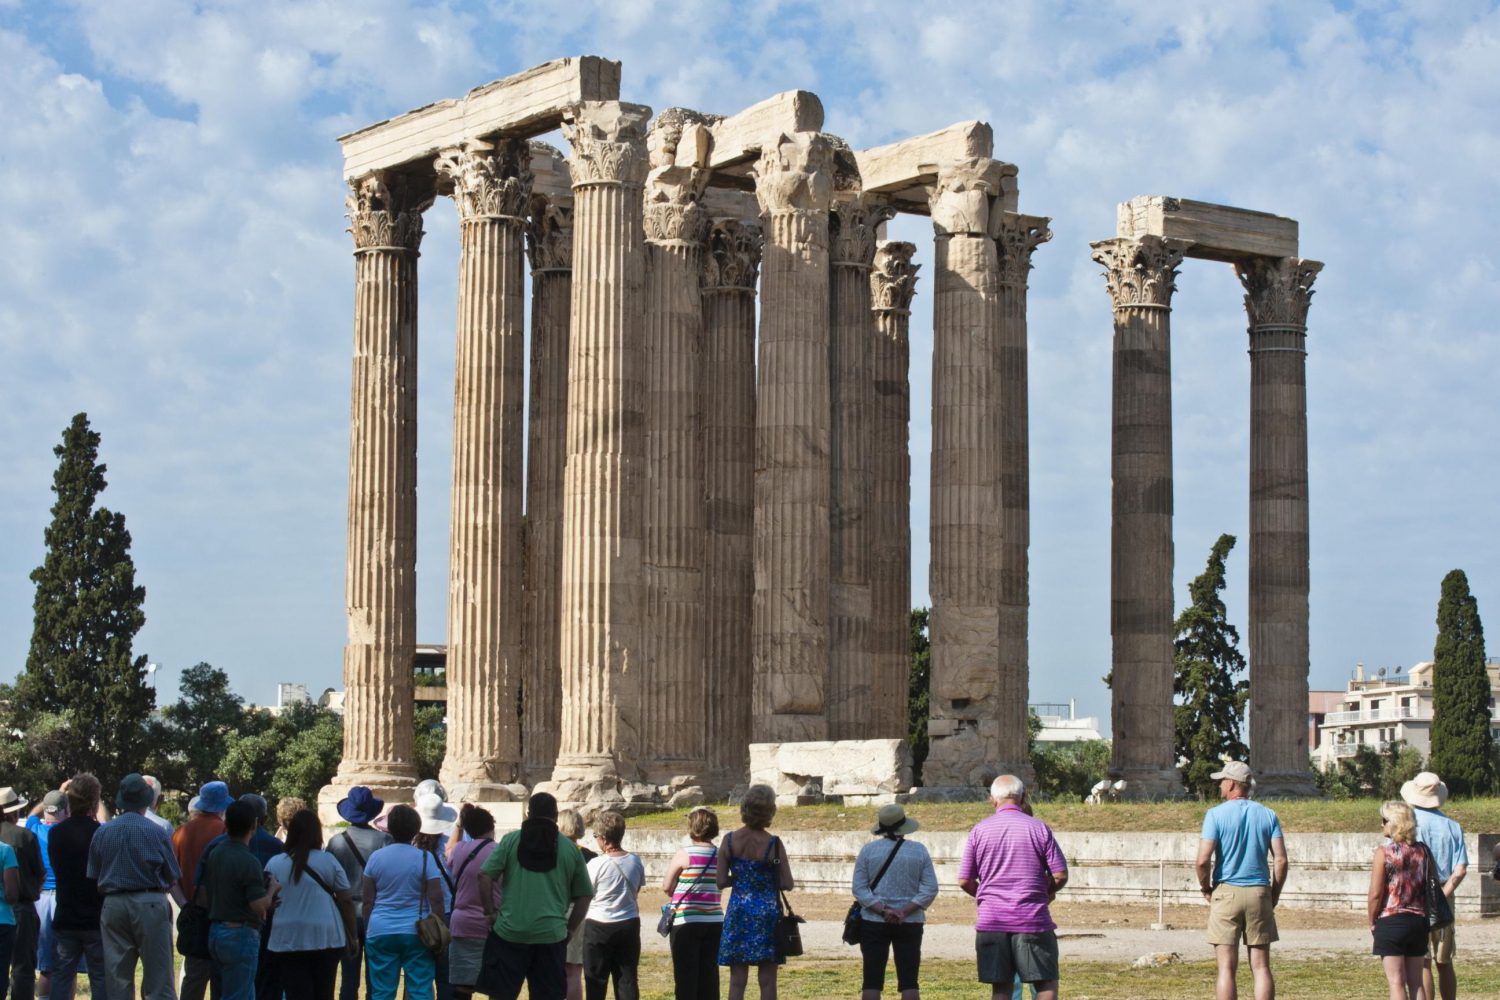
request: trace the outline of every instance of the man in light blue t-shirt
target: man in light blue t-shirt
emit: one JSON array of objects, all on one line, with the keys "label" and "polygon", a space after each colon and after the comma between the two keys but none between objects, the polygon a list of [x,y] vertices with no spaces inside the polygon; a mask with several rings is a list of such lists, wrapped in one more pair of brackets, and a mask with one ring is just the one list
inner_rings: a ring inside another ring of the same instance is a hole
[{"label": "man in light blue t-shirt", "polygon": [[[1452,901],[1457,887],[1466,875],[1469,862],[1462,829],[1459,824],[1442,813],[1439,808],[1448,798],[1448,788],[1434,772],[1423,772],[1401,786],[1401,797],[1413,810],[1417,826],[1417,839],[1430,850],[1445,894]],[[1431,999],[1439,995],[1434,992],[1433,961],[1437,964],[1437,983],[1442,1000],[1453,1000],[1456,996],[1456,974],[1453,963],[1455,947],[1454,924],[1430,932],[1428,958],[1423,975],[1425,996]]]},{"label": "man in light blue t-shirt", "polygon": [[1270,965],[1270,944],[1278,939],[1274,912],[1289,869],[1280,822],[1273,811],[1249,799],[1252,774],[1248,764],[1231,760],[1210,777],[1219,781],[1220,796],[1226,801],[1206,812],[1195,866],[1203,895],[1210,906],[1208,940],[1215,945],[1217,961],[1216,1000],[1235,1000],[1239,942],[1242,936],[1249,950],[1256,997],[1265,1000],[1274,998],[1275,985]]}]

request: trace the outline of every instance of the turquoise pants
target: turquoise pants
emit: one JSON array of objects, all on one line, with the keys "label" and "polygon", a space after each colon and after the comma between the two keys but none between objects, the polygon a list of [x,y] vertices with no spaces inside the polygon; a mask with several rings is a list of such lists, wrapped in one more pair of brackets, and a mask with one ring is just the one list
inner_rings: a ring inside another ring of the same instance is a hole
[{"label": "turquoise pants", "polygon": [[368,984],[372,1000],[396,1000],[401,973],[405,972],[407,993],[414,1000],[432,1000],[435,971],[435,964],[432,954],[422,944],[415,933],[371,937],[366,940],[365,950]]}]

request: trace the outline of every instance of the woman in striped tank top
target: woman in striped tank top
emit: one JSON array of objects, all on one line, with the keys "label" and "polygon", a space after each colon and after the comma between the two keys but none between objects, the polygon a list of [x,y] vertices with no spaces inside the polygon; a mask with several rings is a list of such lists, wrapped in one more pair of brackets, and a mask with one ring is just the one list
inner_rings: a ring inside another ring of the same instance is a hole
[{"label": "woman in striped tank top", "polygon": [[723,920],[719,890],[716,885],[717,851],[714,841],[719,833],[719,821],[713,810],[701,806],[688,815],[690,845],[677,851],[670,863],[663,884],[663,890],[670,895],[673,915],[670,943],[674,974],[676,1000],[719,1000],[719,986],[717,957]]}]

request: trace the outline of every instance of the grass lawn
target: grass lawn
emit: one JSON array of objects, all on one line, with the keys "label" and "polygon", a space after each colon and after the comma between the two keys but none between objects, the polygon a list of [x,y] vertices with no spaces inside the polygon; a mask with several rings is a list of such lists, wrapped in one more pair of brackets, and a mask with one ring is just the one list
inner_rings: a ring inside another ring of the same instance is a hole
[{"label": "grass lawn", "polygon": [[[1035,804],[1036,815],[1060,831],[1087,831],[1198,832],[1208,802],[1121,803],[1092,806],[1079,803],[1048,802]],[[1276,811],[1287,832],[1379,832],[1378,799],[1352,800],[1270,800],[1265,803]],[[778,831],[826,831],[867,830],[876,812],[875,808],[820,805],[781,808],[773,826]],[[932,831],[965,831],[993,811],[987,802],[966,803],[913,803],[908,807],[911,815]],[[1471,833],[1500,832],[1500,797],[1449,801],[1443,811]],[[630,826],[637,829],[685,829],[687,809],[631,817]],[[737,825],[737,808],[719,804],[721,823],[727,830]]]}]

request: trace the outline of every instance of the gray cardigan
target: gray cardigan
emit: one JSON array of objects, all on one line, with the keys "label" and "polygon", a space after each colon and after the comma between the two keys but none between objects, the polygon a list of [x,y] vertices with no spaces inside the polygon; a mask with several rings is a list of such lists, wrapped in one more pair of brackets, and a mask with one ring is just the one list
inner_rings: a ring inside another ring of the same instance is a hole
[{"label": "gray cardigan", "polygon": [[877,901],[890,908],[902,907],[913,901],[920,907],[904,921],[910,923],[925,923],[925,911],[938,896],[938,886],[934,866],[927,848],[919,842],[908,840],[899,841],[903,844],[873,893],[869,886],[898,842],[882,837],[865,845],[857,857],[854,867],[852,881],[853,894],[862,907],[864,920],[881,921],[884,917],[870,909]]}]

